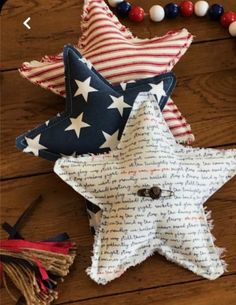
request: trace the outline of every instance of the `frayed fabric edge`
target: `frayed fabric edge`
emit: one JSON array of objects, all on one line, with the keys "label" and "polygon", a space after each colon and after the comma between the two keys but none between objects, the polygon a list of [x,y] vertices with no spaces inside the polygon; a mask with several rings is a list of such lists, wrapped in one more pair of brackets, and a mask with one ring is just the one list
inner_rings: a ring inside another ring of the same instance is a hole
[{"label": "frayed fabric edge", "polygon": [[228,272],[228,265],[225,261],[224,259],[226,250],[224,247],[221,247],[215,246],[216,237],[213,235],[212,231],[214,228],[214,221],[212,218],[212,212],[211,210],[207,210],[207,206],[205,206],[204,209],[204,211],[206,218],[208,226],[211,236],[216,252],[222,265],[224,272]]},{"label": "frayed fabric edge", "polygon": [[[214,243],[216,239],[212,233],[213,227],[214,229],[213,220],[211,217],[212,212],[205,207],[204,206],[204,211],[206,218],[208,227],[210,232],[209,233],[211,236],[214,248],[215,251],[219,258],[223,271],[223,272],[215,277],[210,278],[199,274],[193,270],[190,269],[187,265],[183,264],[179,264],[168,256],[166,254],[163,250],[159,249],[160,250],[154,249],[152,250],[144,256],[135,261],[135,263],[131,264],[130,264],[126,267],[122,268],[122,271],[115,273],[114,271],[113,277],[109,279],[99,279],[92,271],[93,266],[88,267],[86,270],[87,275],[98,284],[105,285],[119,277],[126,272],[126,270],[130,268],[130,267],[134,267],[146,260],[149,257],[155,254],[156,252],[163,256],[169,261],[178,265],[183,268],[184,268],[209,280],[214,280],[221,276],[223,273],[228,271],[227,268],[228,266],[224,259],[224,254],[226,251],[226,249],[222,247],[217,247]],[[97,250],[97,246],[94,246],[98,243],[101,225],[96,232],[95,231],[93,250],[92,251],[93,258],[94,257],[95,247]],[[102,219],[101,222],[102,224]]]},{"label": "frayed fabric edge", "polygon": [[[140,264],[144,261],[149,257],[155,254],[156,250],[155,248],[154,250],[152,250],[143,257],[140,257],[140,259],[136,260],[135,263],[134,263],[122,268],[120,272],[114,272],[113,277],[109,279],[100,279],[96,276],[93,274],[92,270],[93,266],[88,267],[86,270],[87,275],[98,284],[105,285],[114,280],[118,278],[128,270],[129,268],[134,267]],[[95,245],[99,237],[99,230],[101,229],[98,229],[98,232],[95,233],[94,240],[94,244],[93,248],[92,253],[94,256],[94,251]]]},{"label": "frayed fabric edge", "polygon": [[181,136],[176,136],[173,134],[174,137],[177,143],[181,144],[185,144],[190,145],[195,141],[195,137],[194,135],[190,133],[191,134],[186,133],[188,134]]}]

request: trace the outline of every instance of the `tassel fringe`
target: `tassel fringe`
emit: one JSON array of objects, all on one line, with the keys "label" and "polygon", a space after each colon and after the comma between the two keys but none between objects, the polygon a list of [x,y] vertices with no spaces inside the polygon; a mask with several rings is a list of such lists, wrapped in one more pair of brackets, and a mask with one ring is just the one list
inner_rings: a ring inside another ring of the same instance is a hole
[{"label": "tassel fringe", "polygon": [[[33,248],[15,247],[18,241],[19,240],[10,240],[6,241],[1,241],[0,255],[1,259],[2,281],[10,297],[15,301],[18,299],[11,293],[7,283],[9,279],[23,296],[27,305],[48,305],[58,298],[58,293],[54,290],[56,287],[59,280],[60,280],[69,273],[69,269],[73,263],[76,255],[76,245],[69,242],[52,243],[48,242],[40,243],[31,243]],[[42,244],[49,248],[53,245],[52,251],[48,250],[40,249],[40,244]],[[14,250],[6,245],[13,243],[14,241]],[[34,245],[38,248],[34,249]],[[29,242],[27,242],[28,247]]]}]

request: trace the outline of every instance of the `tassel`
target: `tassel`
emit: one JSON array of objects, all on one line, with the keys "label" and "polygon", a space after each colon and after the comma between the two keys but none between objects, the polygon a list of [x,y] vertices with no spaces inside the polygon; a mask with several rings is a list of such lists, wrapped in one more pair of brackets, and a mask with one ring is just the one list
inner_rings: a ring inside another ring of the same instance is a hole
[{"label": "tassel", "polygon": [[[9,233],[9,240],[0,240],[0,277],[2,278],[2,282],[11,298],[19,305],[24,299],[24,304],[31,305],[48,305],[59,297],[56,289],[58,281],[63,279],[69,272],[69,270],[74,261],[76,254],[76,245],[69,240],[69,237],[66,233],[60,234],[43,242],[33,242],[24,240],[22,236],[18,233],[18,228],[23,219],[28,215],[30,211],[42,198],[39,196],[21,216],[13,227],[6,223],[3,224],[3,228]],[[10,291],[8,287],[8,280],[10,280],[23,296],[18,301]]]}]

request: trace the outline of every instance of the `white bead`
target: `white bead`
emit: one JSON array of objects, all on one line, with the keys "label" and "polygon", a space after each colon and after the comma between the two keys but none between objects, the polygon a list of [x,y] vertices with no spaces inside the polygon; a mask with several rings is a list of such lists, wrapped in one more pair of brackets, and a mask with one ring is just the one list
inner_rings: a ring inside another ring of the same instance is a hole
[{"label": "white bead", "polygon": [[116,8],[118,4],[124,1],[122,0],[108,0],[108,2],[110,6],[115,8],[115,6]]},{"label": "white bead", "polygon": [[197,16],[202,17],[206,15],[208,11],[209,7],[209,5],[207,1],[197,1],[194,6],[194,11],[196,15]]},{"label": "white bead", "polygon": [[231,36],[236,37],[236,21],[235,21],[231,23],[229,27],[229,32]]},{"label": "white bead", "polygon": [[155,6],[152,6],[149,12],[151,20],[155,22],[159,22],[163,20],[165,16],[165,12],[162,6],[158,5],[153,5]]}]

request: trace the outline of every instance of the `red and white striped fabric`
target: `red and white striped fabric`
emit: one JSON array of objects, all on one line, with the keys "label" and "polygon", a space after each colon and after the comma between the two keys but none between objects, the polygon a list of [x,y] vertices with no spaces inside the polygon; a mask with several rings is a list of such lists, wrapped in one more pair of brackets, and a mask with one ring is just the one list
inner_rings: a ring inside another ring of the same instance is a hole
[{"label": "red and white striped fabric", "polygon": [[[84,6],[81,25],[82,35],[79,40],[77,47],[84,57],[92,63],[98,72],[99,72],[109,81],[114,84],[150,77],[159,74],[169,72],[172,68],[186,51],[192,42],[192,35],[185,29],[173,32],[169,32],[165,35],[161,37],[155,37],[151,39],[141,39],[134,37],[130,31],[123,25],[119,21],[115,15],[110,10],[104,1],[100,0],[87,0]],[[64,67],[62,55],[61,54],[54,56],[46,56],[40,61],[25,62],[19,70],[22,76],[32,82],[63,96],[65,96],[64,75]],[[194,141],[194,137],[191,131],[191,127],[187,122],[171,99],[170,99],[163,111],[163,115],[169,126],[173,134],[178,142],[190,143]]]}]

